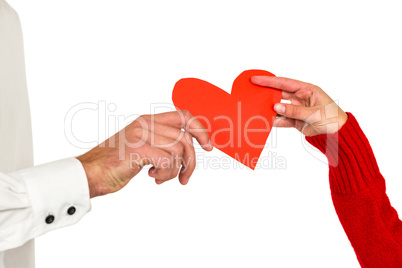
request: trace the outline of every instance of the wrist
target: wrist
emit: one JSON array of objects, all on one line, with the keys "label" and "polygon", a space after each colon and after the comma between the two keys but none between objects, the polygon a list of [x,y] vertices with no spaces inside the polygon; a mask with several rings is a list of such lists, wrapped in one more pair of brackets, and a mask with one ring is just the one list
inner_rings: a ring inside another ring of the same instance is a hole
[{"label": "wrist", "polygon": [[348,117],[347,113],[345,113],[340,107],[339,110],[339,115],[338,119],[339,125],[338,132],[341,129],[348,120]]},{"label": "wrist", "polygon": [[81,156],[77,157],[76,157],[81,163],[85,171],[87,179],[90,196],[90,198],[94,198],[94,197],[102,195],[98,189],[99,188],[98,185],[96,173],[96,167],[90,163],[91,162],[86,161],[84,155]]},{"label": "wrist", "polygon": [[306,133],[306,136],[315,136],[324,134],[328,134],[329,135],[337,133],[345,124],[348,120],[348,116],[343,110],[338,107],[337,106],[336,110],[329,111],[325,111],[325,115],[323,116],[324,120],[318,121],[312,124],[313,127],[315,131],[312,135],[307,135]]}]

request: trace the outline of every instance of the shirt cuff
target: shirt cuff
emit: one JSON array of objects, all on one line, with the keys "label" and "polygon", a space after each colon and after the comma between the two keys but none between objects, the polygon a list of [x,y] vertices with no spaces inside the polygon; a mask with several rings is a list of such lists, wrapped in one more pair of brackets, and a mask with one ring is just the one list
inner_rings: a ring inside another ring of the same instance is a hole
[{"label": "shirt cuff", "polygon": [[366,188],[373,183],[380,173],[374,154],[367,138],[361,129],[356,119],[351,113],[348,113],[348,120],[338,132],[333,134],[325,134],[309,137],[305,137],[307,141],[327,156],[329,167],[330,186],[332,192],[344,195],[352,194]]},{"label": "shirt cuff", "polygon": [[36,237],[51,230],[71,225],[77,223],[91,208],[88,184],[85,171],[80,161],[74,157],[61,160],[22,170],[9,174],[10,176],[23,181],[25,184],[31,205],[32,211],[32,228],[27,235],[32,238]]}]

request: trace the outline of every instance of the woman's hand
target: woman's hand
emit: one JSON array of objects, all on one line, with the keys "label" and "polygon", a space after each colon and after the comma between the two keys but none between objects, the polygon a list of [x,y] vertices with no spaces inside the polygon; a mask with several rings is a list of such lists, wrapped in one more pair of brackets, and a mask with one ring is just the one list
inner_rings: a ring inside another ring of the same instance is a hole
[{"label": "woman's hand", "polygon": [[273,107],[279,116],[275,121],[274,126],[279,127],[294,127],[306,136],[312,136],[322,134],[332,134],[338,131],[344,124],[348,118],[347,114],[319,87],[311,84],[287,78],[266,76],[255,76],[251,78],[251,82],[257,85],[282,90],[282,99],[289,100],[292,104],[278,103]]}]

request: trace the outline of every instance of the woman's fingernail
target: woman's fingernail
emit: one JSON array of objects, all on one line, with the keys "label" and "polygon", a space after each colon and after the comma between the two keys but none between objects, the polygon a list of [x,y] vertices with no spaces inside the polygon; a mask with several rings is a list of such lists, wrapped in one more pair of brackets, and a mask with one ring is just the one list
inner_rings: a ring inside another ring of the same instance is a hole
[{"label": "woman's fingernail", "polygon": [[285,106],[281,104],[277,103],[276,105],[275,103],[274,109],[277,113],[282,114],[286,113],[285,112]]}]

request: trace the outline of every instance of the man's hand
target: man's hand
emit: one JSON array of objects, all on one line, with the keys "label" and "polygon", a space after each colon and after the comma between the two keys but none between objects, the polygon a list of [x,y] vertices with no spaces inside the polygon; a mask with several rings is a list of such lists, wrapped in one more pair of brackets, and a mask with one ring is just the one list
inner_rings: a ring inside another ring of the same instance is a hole
[{"label": "man's hand", "polygon": [[196,166],[195,152],[192,140],[193,136],[205,150],[209,151],[213,148],[208,135],[202,124],[186,111],[178,111],[152,115],[142,115],[129,125],[93,149],[77,158],[82,163],[87,175],[91,198],[115,192],[123,188],[132,178],[138,174],[144,165],[152,165],[148,172],[149,176],[155,178],[155,183],[160,184],[175,177],[179,174],[179,180],[181,184],[186,185]]},{"label": "man's hand", "polygon": [[347,120],[348,116],[322,89],[317,86],[307,83],[287,78],[266,76],[255,76],[251,78],[251,82],[257,85],[282,90],[282,99],[289,100],[292,104],[279,103],[274,106],[275,111],[280,115],[274,122],[274,126],[279,127],[294,127],[306,136],[312,136],[322,134],[332,134],[338,131],[344,124]]}]

